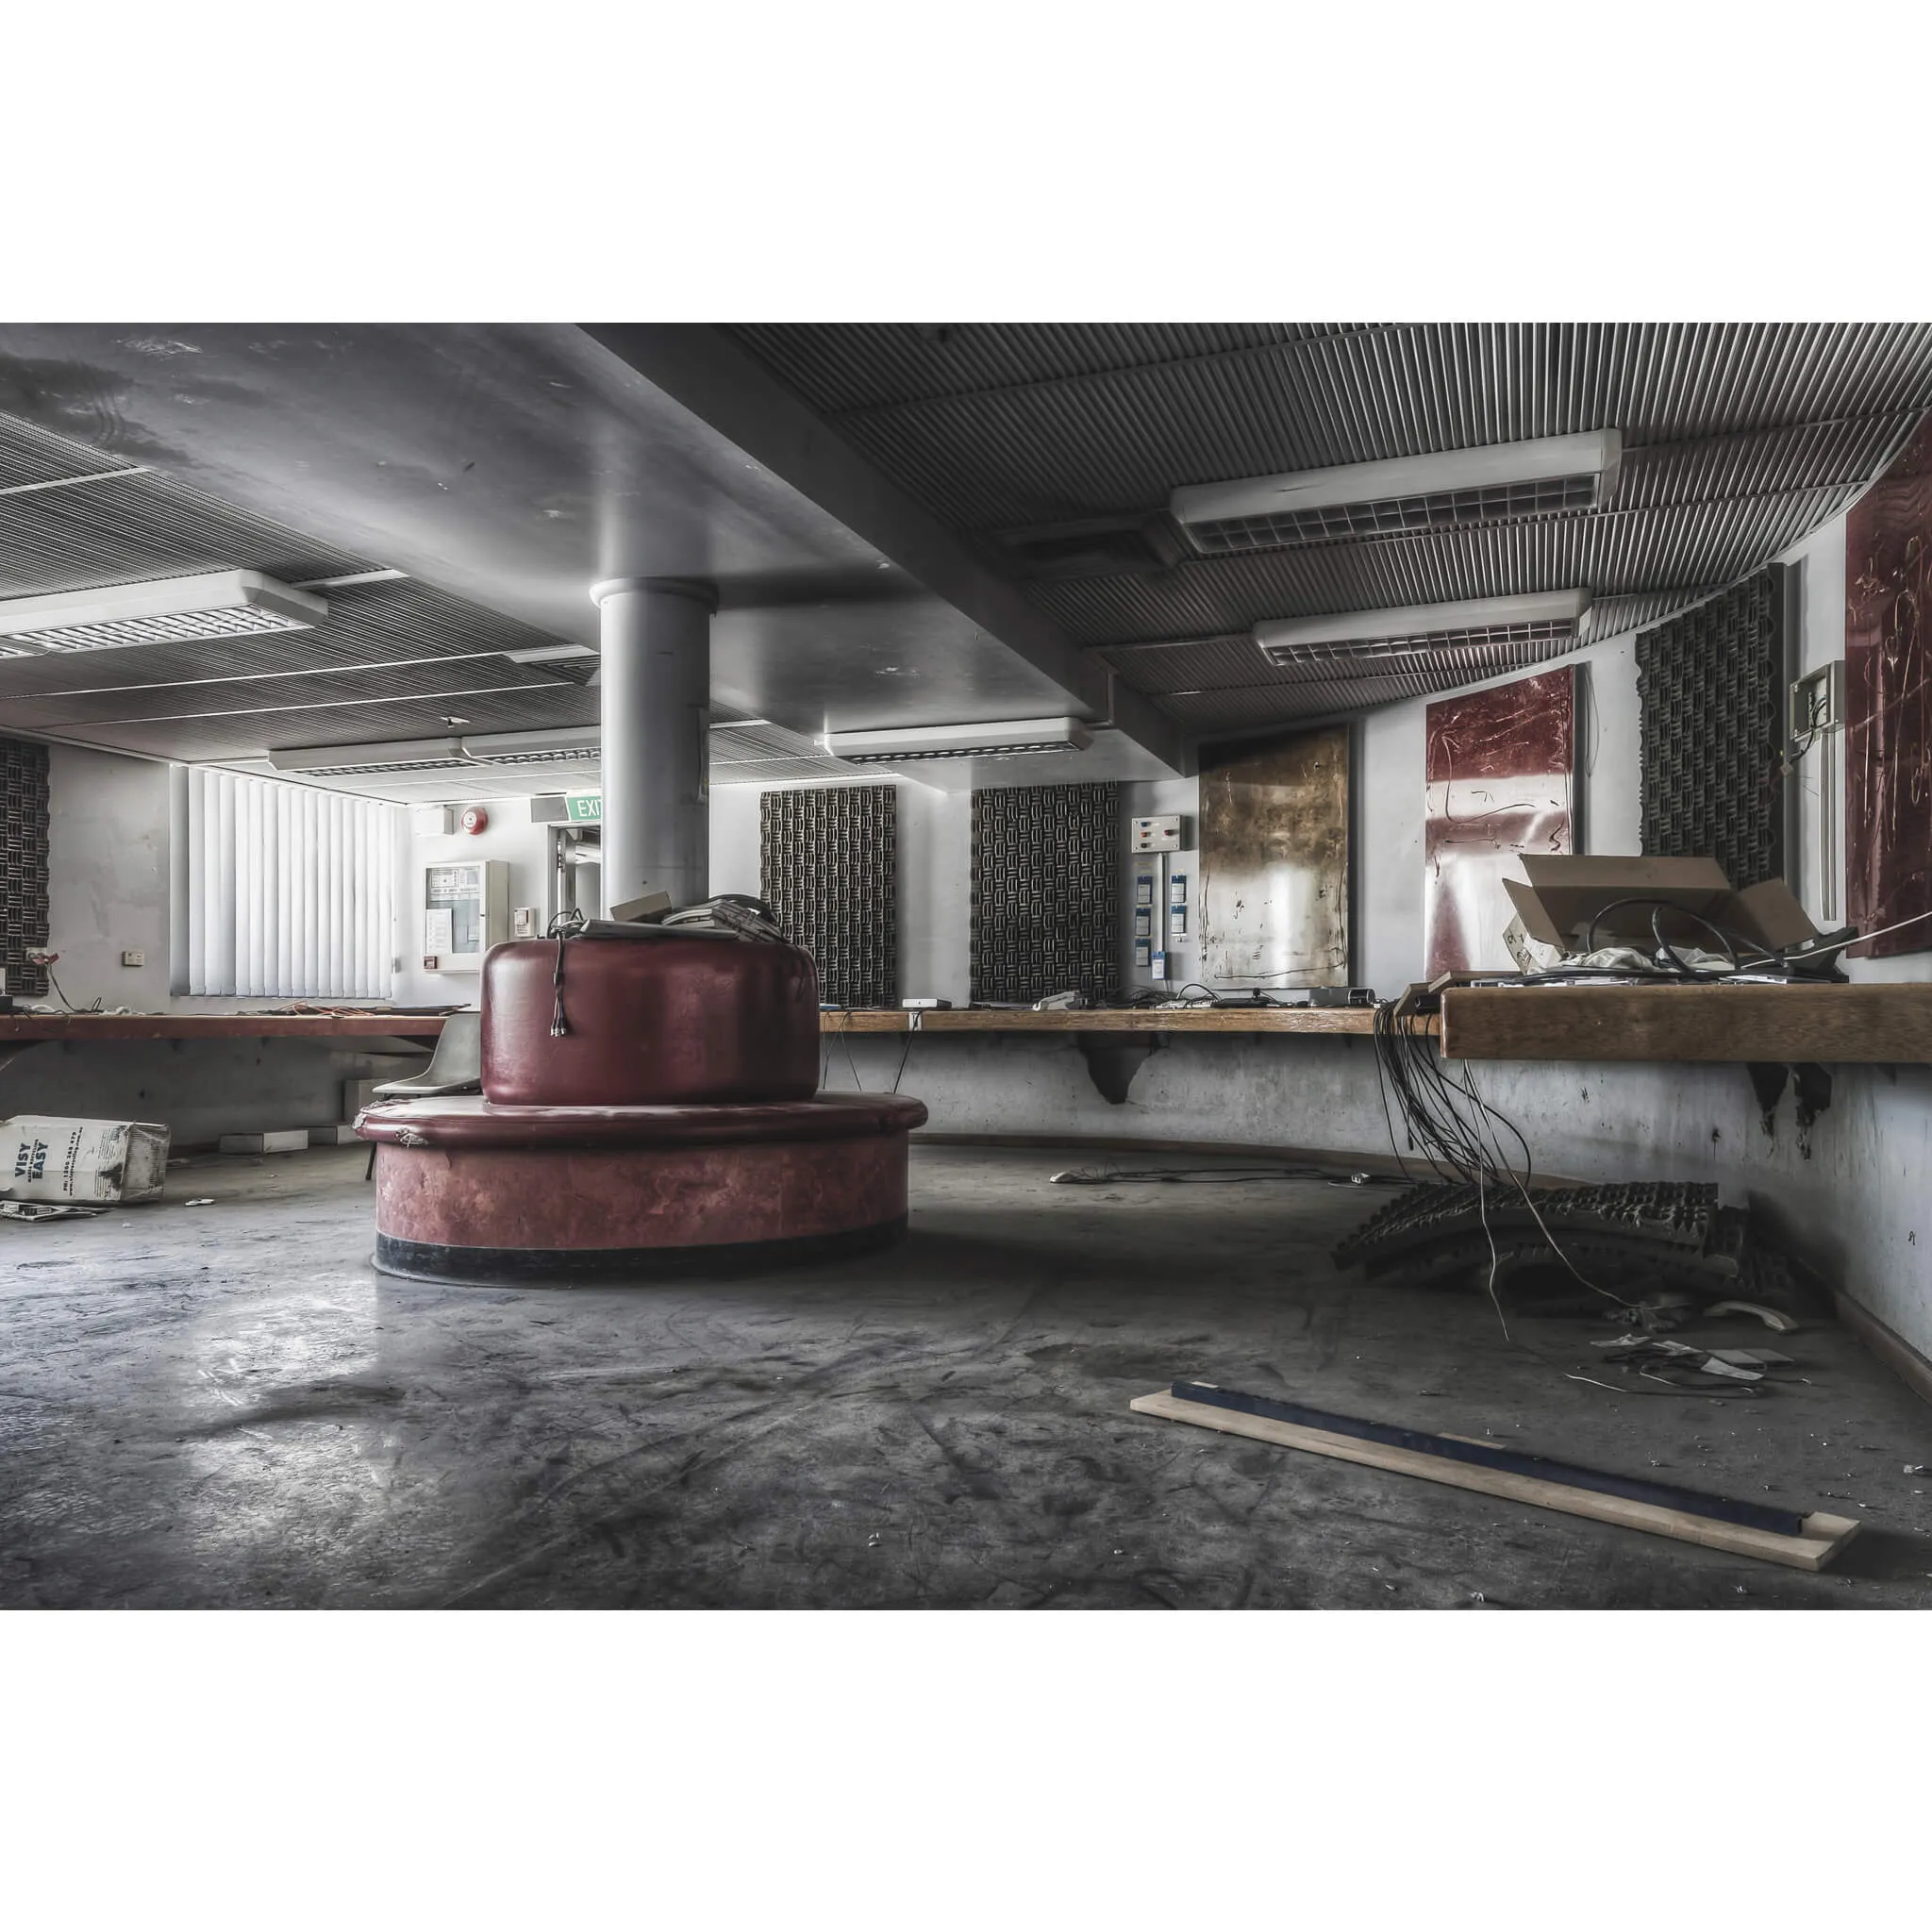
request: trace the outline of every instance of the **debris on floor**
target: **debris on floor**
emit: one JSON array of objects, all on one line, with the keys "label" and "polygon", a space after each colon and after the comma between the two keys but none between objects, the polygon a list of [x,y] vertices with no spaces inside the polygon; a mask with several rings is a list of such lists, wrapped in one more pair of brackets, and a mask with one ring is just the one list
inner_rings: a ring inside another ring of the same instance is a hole
[{"label": "debris on floor", "polygon": [[1308,1452],[1812,1571],[1821,1570],[1858,1532],[1859,1521],[1815,1512],[1801,1513],[1567,1463],[1460,1436],[1436,1434],[1313,1409],[1291,1401],[1247,1394],[1195,1381],[1176,1380],[1170,1389],[1133,1399],[1132,1410]]},{"label": "debris on floor", "polygon": [[1721,1206],[1716,1184],[1671,1182],[1527,1189],[1429,1181],[1411,1187],[1338,1244],[1333,1258],[1341,1269],[1360,1265],[1371,1278],[1392,1278],[1407,1285],[1492,1286],[1497,1296],[1527,1310],[1556,1314],[1601,1308],[1606,1298],[1624,1305],[1624,1316],[1653,1332],[1681,1325],[1714,1305],[1751,1313],[1788,1333],[1816,1296],[1787,1255],[1757,1229],[1743,1210]]},{"label": "debris on floor", "polygon": [[0,1122],[0,1193],[14,1200],[64,1205],[127,1204],[150,1199],[160,1193],[168,1162],[171,1130],[160,1124],[21,1114]]},{"label": "debris on floor", "polygon": [[73,1204],[0,1200],[0,1217],[29,1222],[75,1218],[92,1218],[106,1212],[106,1208]]}]

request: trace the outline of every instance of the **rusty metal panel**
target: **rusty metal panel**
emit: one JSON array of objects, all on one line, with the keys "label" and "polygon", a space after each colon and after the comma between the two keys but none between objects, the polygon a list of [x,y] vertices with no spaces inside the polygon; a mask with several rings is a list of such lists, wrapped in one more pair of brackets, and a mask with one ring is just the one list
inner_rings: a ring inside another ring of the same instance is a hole
[{"label": "rusty metal panel", "polygon": [[1500,883],[1520,852],[1568,854],[1574,849],[1575,668],[1565,668],[1431,704],[1426,708],[1424,928],[1427,976],[1446,971],[1510,971],[1514,963],[1501,937],[1513,910]]},{"label": "rusty metal panel", "polygon": [[1344,724],[1283,739],[1205,767],[1200,779],[1203,972],[1211,985],[1264,981],[1275,986],[1349,984],[1349,850],[1350,731]]},{"label": "rusty metal panel", "polygon": [[[1848,919],[1868,932],[1932,910],[1932,421],[1928,421],[1846,520],[1846,865]],[[1932,917],[1852,951],[1855,956],[1890,956],[1932,949]]]}]

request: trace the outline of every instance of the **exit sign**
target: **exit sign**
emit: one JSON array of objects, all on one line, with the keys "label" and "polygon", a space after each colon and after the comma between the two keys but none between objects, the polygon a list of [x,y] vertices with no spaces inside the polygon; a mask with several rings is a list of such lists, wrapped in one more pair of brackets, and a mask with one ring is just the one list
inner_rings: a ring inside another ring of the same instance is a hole
[{"label": "exit sign", "polygon": [[601,793],[565,794],[566,814],[569,821],[582,823],[600,823],[602,815]]}]

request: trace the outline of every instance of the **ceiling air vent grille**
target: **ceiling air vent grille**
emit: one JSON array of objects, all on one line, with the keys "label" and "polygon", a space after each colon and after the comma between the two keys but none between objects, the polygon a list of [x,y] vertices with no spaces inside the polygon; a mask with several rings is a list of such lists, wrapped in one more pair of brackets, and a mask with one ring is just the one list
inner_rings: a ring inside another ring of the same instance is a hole
[{"label": "ceiling air vent grille", "polygon": [[1589,510],[1598,503],[1598,478],[1592,475],[1509,485],[1442,491],[1426,495],[1245,516],[1192,525],[1190,533],[1198,550],[1208,555],[1234,555],[1257,550],[1431,531]]},{"label": "ceiling air vent grille", "polygon": [[1279,666],[1333,661],[1340,653],[1354,660],[1484,646],[1544,644],[1574,640],[1591,601],[1588,590],[1574,589],[1442,604],[1387,608],[1265,622],[1255,626],[1255,641],[1270,662]]},{"label": "ceiling air vent grille", "polygon": [[596,762],[600,756],[599,745],[577,745],[508,753],[475,754],[475,762],[491,766],[515,766],[572,762]]},{"label": "ceiling air vent grille", "polygon": [[201,641],[236,636],[308,629],[312,624],[263,607],[117,619],[14,633],[9,644],[49,651],[78,651],[142,645]]},{"label": "ceiling air vent grille", "polygon": [[361,763],[336,763],[299,767],[308,776],[346,776],[408,772],[469,769],[471,761],[460,758],[444,758],[398,760],[378,760]]},{"label": "ceiling air vent grille", "polygon": [[1341,666],[1429,655],[1441,650],[1567,641],[1575,636],[1575,624],[1564,620],[1427,632],[1401,640],[1389,640],[1354,647],[1312,642],[1263,645],[1264,653],[1272,662],[1282,666],[1319,662]]},{"label": "ceiling air vent grille", "polygon": [[1203,555],[1223,556],[1287,546],[1420,534],[1592,510],[1607,499],[1622,458],[1620,432],[1606,429],[1560,437],[1478,446],[1181,488],[1170,497],[1170,514]]},{"label": "ceiling air vent grille", "polygon": [[71,652],[187,642],[313,628],[329,615],[326,600],[252,570],[204,574],[48,595],[0,600],[0,635],[15,645],[50,652]]}]

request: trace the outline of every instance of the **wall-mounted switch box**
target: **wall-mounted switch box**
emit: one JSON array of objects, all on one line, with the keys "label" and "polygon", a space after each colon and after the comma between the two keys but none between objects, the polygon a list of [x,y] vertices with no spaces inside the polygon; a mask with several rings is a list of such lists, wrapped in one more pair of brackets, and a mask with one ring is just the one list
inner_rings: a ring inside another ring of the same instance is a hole
[{"label": "wall-mounted switch box", "polygon": [[1152,908],[1136,908],[1134,917],[1134,933],[1136,938],[1152,938]]},{"label": "wall-mounted switch box", "polygon": [[1169,906],[1185,906],[1188,899],[1188,874],[1175,874],[1170,876],[1169,887]]},{"label": "wall-mounted switch box", "polygon": [[145,955],[143,949],[125,949],[121,954],[121,963],[124,968],[142,968],[145,963]]},{"label": "wall-mounted switch box", "polygon": [[531,907],[521,907],[514,909],[513,927],[513,936],[520,939],[542,937],[541,908]]},{"label": "wall-mounted switch box", "polygon": [[1844,660],[1835,659],[1789,686],[1788,736],[1801,745],[1807,745],[1816,734],[1840,727],[1845,718]]},{"label": "wall-mounted switch box", "polygon": [[1150,874],[1139,874],[1135,881],[1135,907],[1152,907],[1154,903],[1154,875]]},{"label": "wall-mounted switch box", "polygon": [[1185,906],[1173,906],[1169,911],[1169,932],[1171,940],[1180,940],[1186,937],[1188,930],[1188,914]]},{"label": "wall-mounted switch box", "polygon": [[1137,938],[1134,946],[1134,962],[1137,969],[1145,970],[1150,966],[1152,955],[1151,938]]},{"label": "wall-mounted switch box", "polygon": [[457,831],[457,812],[454,807],[439,806],[418,808],[414,814],[414,829],[416,836],[452,836]]},{"label": "wall-mounted switch box", "polygon": [[1137,852],[1170,851],[1179,849],[1181,841],[1181,818],[1177,815],[1135,818],[1130,823],[1130,849]]}]

